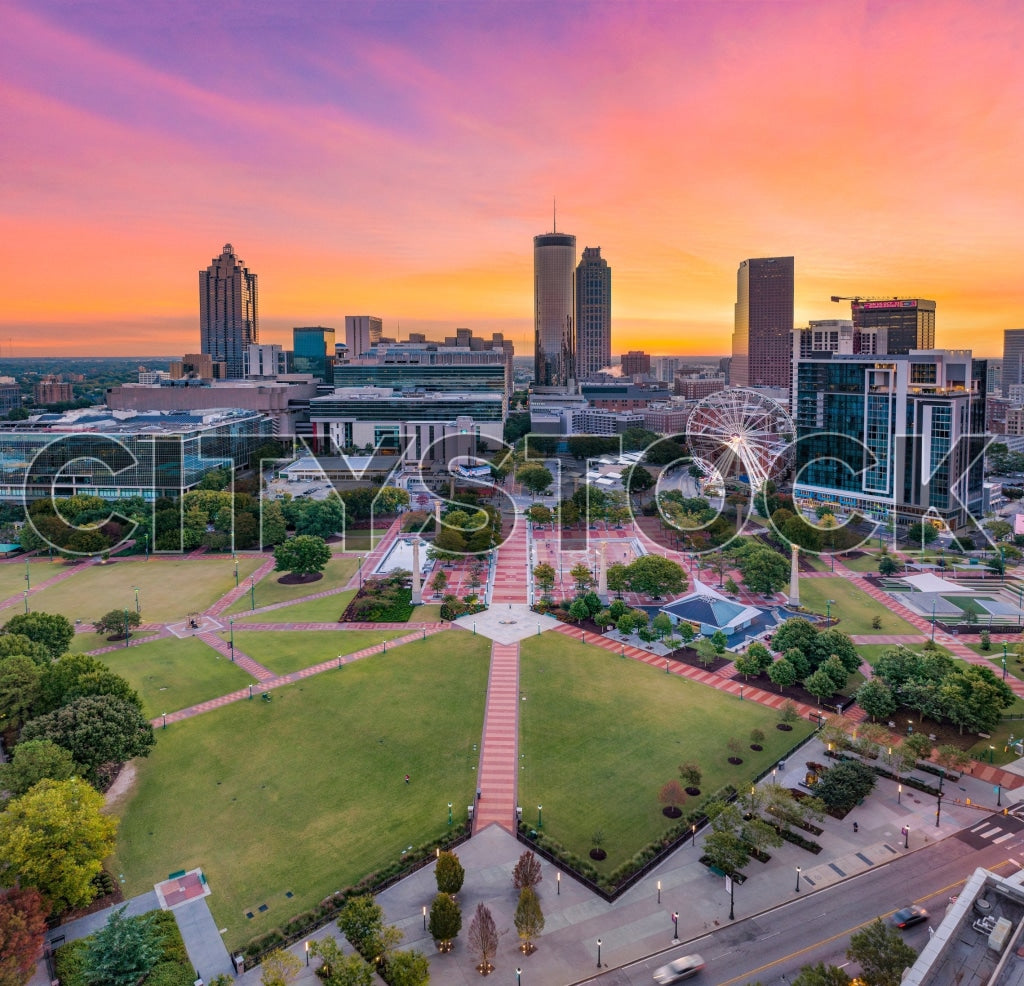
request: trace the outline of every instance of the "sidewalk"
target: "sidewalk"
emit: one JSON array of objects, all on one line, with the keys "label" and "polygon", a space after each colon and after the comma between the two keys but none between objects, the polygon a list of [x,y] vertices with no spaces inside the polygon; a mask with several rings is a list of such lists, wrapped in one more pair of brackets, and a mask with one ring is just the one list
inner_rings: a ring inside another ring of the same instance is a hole
[{"label": "sidewalk", "polygon": [[[405,932],[400,948],[415,948],[430,957],[432,980],[450,986],[469,986],[480,981],[465,939],[478,902],[490,907],[499,930],[505,930],[495,962],[498,979],[510,981],[518,966],[532,986],[567,986],[593,977],[596,939],[601,937],[603,961],[612,968],[672,948],[672,911],[679,912],[679,938],[684,942],[728,922],[729,900],[723,881],[698,862],[704,840],[698,835],[695,847],[686,842],[672,857],[610,905],[564,874],[558,882],[555,867],[542,862],[543,880],[538,888],[546,924],[536,952],[527,957],[518,951],[513,919],[517,898],[511,883],[511,870],[525,847],[497,825],[491,825],[457,850],[466,871],[466,882],[459,896],[464,926],[450,955],[439,955],[423,926],[422,907],[429,907],[436,891],[431,865],[382,893],[378,898],[389,921]],[[978,824],[990,817],[961,803],[967,798],[996,810],[993,790],[986,781],[965,774],[958,782],[947,782],[939,826],[935,827],[935,799],[905,786],[898,804],[896,783],[881,779],[868,801],[841,821],[826,817],[823,835],[814,838],[824,849],[816,856],[789,843],[771,851],[772,859],[765,865],[752,860],[745,868],[747,880],[735,888],[735,917],[740,921],[793,899],[795,867],[801,866],[801,892],[814,892]],[[823,745],[815,738],[790,760],[776,779],[794,788],[803,780],[806,760],[825,760]],[[294,981],[301,986],[314,986],[316,959]],[[246,972],[237,980],[245,986],[259,986],[259,969]],[[341,943],[341,934],[333,923],[314,937],[334,936]],[[1001,819],[992,818],[988,838],[997,838]],[[909,850],[904,850],[903,826],[909,826]],[[1004,806],[1018,799],[1007,791],[1003,795]],[[301,942],[291,950],[304,958]],[[1013,817],[1003,824],[1021,827]],[[662,887],[659,905],[657,887],[659,879]]]}]

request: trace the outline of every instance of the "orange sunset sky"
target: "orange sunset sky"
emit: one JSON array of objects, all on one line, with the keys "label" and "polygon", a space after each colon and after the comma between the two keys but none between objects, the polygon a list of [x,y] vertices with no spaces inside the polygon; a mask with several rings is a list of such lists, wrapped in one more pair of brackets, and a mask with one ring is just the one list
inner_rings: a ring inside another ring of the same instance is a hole
[{"label": "orange sunset sky", "polygon": [[613,351],[725,355],[730,349],[737,264],[746,257],[795,255],[797,320],[850,316],[830,295],[910,295],[937,300],[937,344],[1000,356],[1002,329],[1024,326],[1021,265],[1024,218],[1024,5],[1019,2],[724,0],[665,2],[393,2],[124,0],[0,0],[0,355],[172,355],[198,349],[198,274],[228,241],[259,278],[260,341],[289,344],[292,325],[343,325],[345,313],[378,313],[389,334],[469,328],[510,333],[520,354],[532,351],[532,235],[551,229],[551,198],[558,199],[558,228],[576,234],[578,249],[597,245],[613,267]]}]

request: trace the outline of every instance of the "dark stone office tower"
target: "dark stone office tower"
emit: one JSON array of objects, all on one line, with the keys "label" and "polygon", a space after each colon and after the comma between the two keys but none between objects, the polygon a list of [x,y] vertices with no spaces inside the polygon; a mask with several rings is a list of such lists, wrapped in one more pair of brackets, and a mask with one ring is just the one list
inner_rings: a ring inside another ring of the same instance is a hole
[{"label": "dark stone office tower", "polygon": [[794,257],[789,257],[747,259],[738,268],[732,357],[729,376],[730,385],[736,387],[790,387],[792,353],[792,335],[794,324]]},{"label": "dark stone office tower", "polygon": [[257,290],[257,276],[249,271],[235,254],[232,245],[228,243],[207,269],[199,272],[201,353],[211,355],[213,362],[225,362],[227,378],[244,378],[243,356],[249,345],[258,343]]},{"label": "dark stone office tower", "polygon": [[[889,355],[906,354],[913,350],[931,350],[935,348],[935,329],[936,303],[930,300],[906,298],[895,298],[887,300],[874,300],[852,301],[851,306],[854,329],[854,352],[860,352],[865,348],[870,352]],[[860,343],[861,337],[876,334],[876,341],[874,347],[862,347]]]},{"label": "dark stone office tower", "polygon": [[576,240],[575,235],[554,232],[534,236],[535,315],[535,363],[534,382],[536,386],[564,388],[573,384],[577,378],[575,367],[576,350],[574,273]]},{"label": "dark stone office tower", "polygon": [[577,342],[576,373],[579,380],[586,380],[611,364],[611,269],[600,253],[600,247],[585,247],[580,261],[576,269],[576,330]]}]

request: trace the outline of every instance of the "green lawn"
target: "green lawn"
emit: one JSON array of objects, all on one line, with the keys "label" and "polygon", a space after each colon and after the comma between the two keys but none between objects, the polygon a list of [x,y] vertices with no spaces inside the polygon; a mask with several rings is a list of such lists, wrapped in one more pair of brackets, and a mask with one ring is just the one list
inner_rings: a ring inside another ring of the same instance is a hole
[{"label": "green lawn", "polygon": [[[172,622],[185,619],[190,612],[204,610],[234,587],[234,569],[231,555],[196,558],[165,558],[153,555],[148,562],[140,559],[79,567],[73,576],[32,596],[30,602],[31,610],[63,614],[73,621],[78,618],[88,623],[116,607],[135,608],[134,587],[138,587],[143,622]],[[239,574],[244,579],[261,564],[257,558],[239,557]]]},{"label": "green lawn", "polygon": [[[68,650],[69,653],[85,653],[114,645],[120,643],[123,647],[123,640],[119,641],[108,640],[108,636],[92,632],[75,633]],[[131,643],[147,638],[156,636],[156,631],[136,630],[131,633]]]},{"label": "green lawn", "polygon": [[[607,859],[595,865],[608,873],[670,827],[656,795],[668,780],[678,779],[678,764],[693,759],[705,771],[700,787],[707,794],[730,782],[741,788],[812,730],[812,723],[799,721],[788,734],[775,729],[779,714],[754,702],[746,702],[678,676],[669,676],[644,664],[628,660],[557,634],[550,633],[524,640],[521,646],[520,797],[526,822],[536,824],[536,805],[543,805],[543,832],[585,858],[596,830],[604,832]],[[743,765],[729,766],[725,741],[733,736],[744,745]],[[765,731],[764,752],[749,751],[749,733],[755,727]]]},{"label": "green lawn", "polygon": [[489,663],[489,641],[460,633],[457,648],[448,632],[398,648],[386,658],[375,658],[274,691],[272,703],[243,701],[158,731],[156,748],[148,759],[139,761],[135,793],[124,807],[112,872],[126,874],[125,895],[140,894],[171,872],[201,865],[211,884],[210,907],[230,951],[400,856],[407,847],[425,843],[446,831],[448,801],[460,807],[459,818],[473,799]]},{"label": "green lawn", "polygon": [[409,622],[439,622],[441,619],[441,606],[432,604],[424,604],[414,608]]},{"label": "green lawn", "polygon": [[338,550],[353,551],[368,551],[375,547],[389,528],[385,527],[373,530],[372,535],[370,529],[346,529],[344,541],[338,543]]},{"label": "green lawn", "polygon": [[253,680],[249,674],[197,639],[190,637],[181,639],[170,637],[137,647],[130,647],[100,655],[98,659],[129,681],[142,697],[144,715],[153,718],[165,712],[169,713],[243,688]]},{"label": "green lawn", "polygon": [[0,600],[17,596],[20,602],[25,587],[39,585],[47,579],[63,571],[65,562],[51,562],[47,557],[40,559],[28,559],[30,581],[26,583],[26,558],[21,558],[0,562]]},{"label": "green lawn", "polygon": [[[373,645],[407,635],[410,631],[405,629],[373,631],[341,630],[336,632],[298,631],[239,631],[236,624],[234,639],[236,648],[278,674],[285,674],[318,664],[341,655],[349,654]],[[221,638],[228,640],[229,634],[222,633]]]},{"label": "green lawn", "polygon": [[837,556],[839,562],[849,569],[861,573],[878,573],[878,563],[880,555],[877,553],[869,553],[856,558],[850,558],[842,556]]},{"label": "green lawn", "polygon": [[[851,583],[838,576],[834,578],[803,579],[800,583],[800,593],[801,605],[812,612],[825,615],[827,611],[826,600],[832,599],[831,614],[833,619],[838,619],[837,628],[848,634],[912,634],[917,632],[915,628]],[[882,625],[877,629],[872,626],[872,621],[877,615]]]},{"label": "green lawn", "polygon": [[252,613],[248,608],[248,594],[245,598],[247,605],[245,610],[241,612],[234,611],[235,626],[248,619],[258,622],[275,623],[304,622],[338,622],[357,590],[348,590],[327,596],[296,603],[261,613]]},{"label": "green lawn", "polygon": [[247,591],[226,610],[226,614],[239,614],[251,611],[253,595],[256,608],[269,605],[296,600],[306,596],[345,585],[357,569],[359,559],[344,557],[333,557],[324,570],[322,579],[299,585],[282,585],[278,580],[283,573],[272,572],[255,585],[252,592]]}]

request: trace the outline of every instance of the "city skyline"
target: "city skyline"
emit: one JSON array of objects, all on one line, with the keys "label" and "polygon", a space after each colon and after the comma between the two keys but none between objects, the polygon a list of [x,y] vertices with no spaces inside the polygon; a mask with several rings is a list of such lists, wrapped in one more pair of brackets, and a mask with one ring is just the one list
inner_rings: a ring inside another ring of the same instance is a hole
[{"label": "city skyline", "polygon": [[0,192],[0,347],[8,356],[192,352],[199,347],[194,271],[228,241],[260,276],[260,340],[288,345],[293,326],[340,326],[346,312],[375,311],[388,332],[504,332],[525,356],[533,337],[532,237],[549,226],[552,195],[558,197],[558,224],[584,245],[598,243],[615,268],[611,350],[719,356],[730,352],[737,263],[748,257],[795,256],[795,324],[850,315],[830,295],[909,296],[937,301],[936,345],[998,356],[1004,331],[1024,324],[1016,260],[1023,207],[1015,172],[1023,144],[1024,83],[1014,61],[1024,37],[1024,14],[1015,3],[990,2],[651,4],[577,3],[316,4],[295,10],[275,1],[247,7],[241,32],[235,14],[184,3],[78,5],[61,0],[0,0],[7,28],[0,42],[0,88],[5,124],[5,183]]}]

